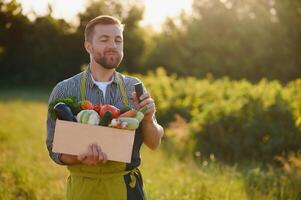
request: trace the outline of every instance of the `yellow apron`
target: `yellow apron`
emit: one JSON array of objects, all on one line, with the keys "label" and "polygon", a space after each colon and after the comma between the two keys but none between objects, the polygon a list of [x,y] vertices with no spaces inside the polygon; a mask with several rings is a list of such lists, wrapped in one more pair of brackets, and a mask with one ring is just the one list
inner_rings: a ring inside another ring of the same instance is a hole
[{"label": "yellow apron", "polygon": [[[141,175],[138,168],[128,171],[126,171],[126,163],[111,161],[109,161],[105,164],[98,164],[94,166],[89,166],[80,164],[78,165],[71,165],[67,167],[70,172],[67,182],[67,200],[126,200],[128,196],[129,188],[134,188],[138,185],[143,191],[142,180],[138,182],[137,178],[141,179]],[[117,80],[121,93],[123,97],[123,101],[124,105],[128,106],[129,105],[127,97],[121,80],[119,76],[117,76]],[[85,100],[86,82],[86,71],[84,71],[81,80],[81,100]],[[130,177],[130,181],[129,181],[127,186],[125,179],[127,175]],[[138,198],[143,200],[144,198]]]},{"label": "yellow apron", "polygon": [[67,181],[67,200],[127,200],[127,188],[124,180],[124,176],[129,174],[131,178],[130,187],[134,188],[136,185],[136,175],[139,173],[137,167],[133,170],[129,171],[125,171],[126,164],[124,163],[112,161],[109,161],[105,164],[99,164],[94,166],[80,165],[76,165],[68,166],[68,170],[70,171],[70,175]]}]

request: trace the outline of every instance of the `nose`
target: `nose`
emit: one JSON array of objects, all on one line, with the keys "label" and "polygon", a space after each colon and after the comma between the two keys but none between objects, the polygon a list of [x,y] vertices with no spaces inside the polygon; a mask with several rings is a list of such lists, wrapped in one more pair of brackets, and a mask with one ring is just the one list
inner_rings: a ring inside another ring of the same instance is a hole
[{"label": "nose", "polygon": [[117,48],[117,45],[115,41],[111,41],[109,44],[109,48],[115,48],[113,49]]}]

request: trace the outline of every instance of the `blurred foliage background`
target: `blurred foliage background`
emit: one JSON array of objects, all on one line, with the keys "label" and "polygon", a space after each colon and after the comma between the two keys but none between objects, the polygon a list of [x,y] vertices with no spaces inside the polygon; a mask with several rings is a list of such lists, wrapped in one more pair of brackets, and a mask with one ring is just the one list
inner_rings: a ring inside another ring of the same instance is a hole
[{"label": "blurred foliage background", "polygon": [[138,26],[143,18],[144,8],[141,2],[136,1],[126,4],[119,0],[109,0],[91,1],[86,10],[78,15],[80,22],[79,26],[75,27],[61,19],[53,18],[51,5],[46,16],[36,16],[33,21],[22,14],[22,7],[15,1],[0,1],[0,59],[1,73],[0,77],[2,82],[8,81],[17,84],[36,84],[51,85],[77,72],[82,65],[88,63],[88,57],[83,47],[83,34],[86,23],[92,18],[101,14],[111,14],[120,18],[126,26],[124,34],[125,40],[125,58],[119,70],[123,71],[145,73],[160,66],[166,69],[168,74],[174,73],[180,76],[195,76],[199,78],[203,78],[210,74],[215,77],[227,76],[233,79],[245,79],[256,82],[264,78],[271,80],[275,79],[285,82],[301,77],[301,2],[297,0],[248,0],[244,1],[228,0],[194,0],[191,13],[182,13],[178,18],[170,18],[165,21],[161,32],[154,32],[150,28]]}]

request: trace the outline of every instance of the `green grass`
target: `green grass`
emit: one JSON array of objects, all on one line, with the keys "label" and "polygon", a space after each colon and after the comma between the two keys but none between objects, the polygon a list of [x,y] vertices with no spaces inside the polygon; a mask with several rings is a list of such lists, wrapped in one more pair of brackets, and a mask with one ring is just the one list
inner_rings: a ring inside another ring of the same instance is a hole
[{"label": "green grass", "polygon": [[45,145],[45,139],[46,103],[32,102],[17,100],[15,101],[11,101],[1,102],[0,107],[1,111],[0,124],[0,152],[1,150],[0,159],[0,199],[63,199],[64,195],[63,191],[65,179],[67,174],[64,168],[59,167],[50,161],[47,155],[47,151]]},{"label": "green grass", "polygon": [[[272,169],[270,171],[262,172],[255,166],[242,169],[235,166],[226,166],[216,161],[200,162],[194,162],[190,157],[179,159],[177,155],[167,154],[162,148],[156,151],[151,151],[144,147],[142,148],[142,163],[141,170],[142,172],[148,199],[153,200],[239,200],[248,200],[254,199],[258,200],[287,199],[300,199],[299,193],[300,178],[294,174],[290,177],[285,176]],[[66,168],[53,163],[48,156],[45,144],[46,132],[45,122],[46,120],[46,102],[47,98],[45,93],[39,96],[38,93],[23,92],[24,94],[20,99],[19,92],[12,92],[9,94],[1,92],[0,105],[1,114],[0,121],[0,199],[6,200],[25,199],[51,200],[64,199],[65,195],[65,182],[68,175]]]}]

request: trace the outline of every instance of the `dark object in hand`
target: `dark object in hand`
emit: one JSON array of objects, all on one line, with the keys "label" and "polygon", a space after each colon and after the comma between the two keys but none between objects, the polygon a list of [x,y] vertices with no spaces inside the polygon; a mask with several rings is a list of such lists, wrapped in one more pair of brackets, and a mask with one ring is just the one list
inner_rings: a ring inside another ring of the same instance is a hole
[{"label": "dark object in hand", "polygon": [[134,84],[136,95],[139,102],[141,102],[140,98],[139,100],[140,97],[143,93],[143,87],[141,82],[139,83]]}]

